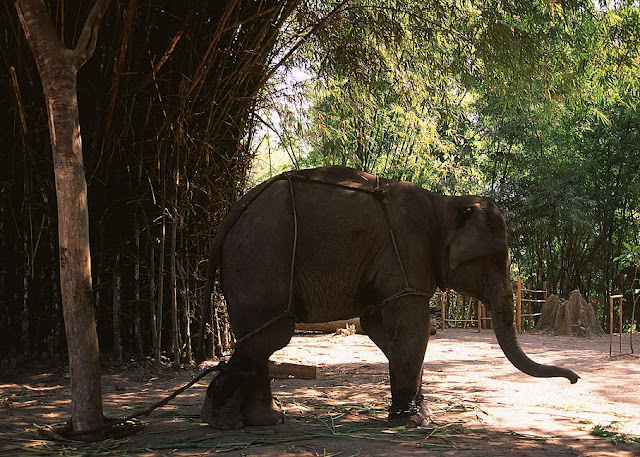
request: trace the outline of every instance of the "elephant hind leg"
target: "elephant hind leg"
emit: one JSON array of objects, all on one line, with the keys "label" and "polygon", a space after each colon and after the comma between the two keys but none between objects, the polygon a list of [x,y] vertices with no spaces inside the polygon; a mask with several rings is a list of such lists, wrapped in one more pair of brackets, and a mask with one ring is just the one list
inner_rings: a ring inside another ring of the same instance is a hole
[{"label": "elephant hind leg", "polygon": [[208,423],[212,427],[223,430],[240,428],[244,426],[244,418],[241,412],[241,407],[244,401],[246,386],[248,382],[247,376],[228,367],[223,367],[216,377],[214,377],[208,387],[200,415],[202,420]]},{"label": "elephant hind leg", "polygon": [[274,351],[286,346],[294,332],[294,324],[293,319],[286,317],[274,322],[245,340],[240,339],[226,368],[210,383],[200,417],[214,428],[223,429],[239,428],[245,425],[273,425],[284,421],[284,415],[273,402],[268,371],[268,359]]}]

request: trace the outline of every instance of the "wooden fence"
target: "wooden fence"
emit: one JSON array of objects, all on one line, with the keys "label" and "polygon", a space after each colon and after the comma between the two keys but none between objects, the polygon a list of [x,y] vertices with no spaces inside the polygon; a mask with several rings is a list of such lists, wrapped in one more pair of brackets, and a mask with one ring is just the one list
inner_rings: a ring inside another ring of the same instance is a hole
[{"label": "wooden fence", "polygon": [[[473,327],[477,328],[479,333],[482,329],[492,329],[491,318],[484,304],[479,300],[456,293],[453,299],[454,292],[448,290],[440,293],[438,299],[441,317],[441,326],[443,330],[448,326],[466,328]],[[521,277],[518,276],[514,287],[515,301],[515,317],[516,329],[518,333],[535,326],[535,318],[541,315],[541,309],[547,298],[546,284],[544,281],[542,290],[536,290],[523,287]]]},{"label": "wooden fence", "polygon": [[[516,283],[516,298],[515,302],[516,308],[516,329],[519,334],[524,329],[530,329],[535,326],[535,322],[534,318],[541,315],[541,308],[547,299],[547,293],[546,282],[543,282],[542,290],[534,290],[523,287],[521,277],[518,275]],[[537,311],[532,307],[535,306],[539,311]],[[523,312],[526,305],[526,313]]]}]

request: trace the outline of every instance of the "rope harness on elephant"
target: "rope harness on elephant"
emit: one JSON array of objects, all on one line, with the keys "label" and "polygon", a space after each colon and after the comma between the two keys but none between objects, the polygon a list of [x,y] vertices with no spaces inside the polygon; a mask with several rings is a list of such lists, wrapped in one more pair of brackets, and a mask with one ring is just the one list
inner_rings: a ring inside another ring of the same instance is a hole
[{"label": "rope harness on elephant", "polygon": [[365,315],[373,313],[390,302],[406,296],[422,296],[431,298],[431,294],[412,287],[410,285],[399,250],[386,203],[387,192],[380,185],[380,178],[376,176],[375,188],[369,189],[347,185],[304,176],[293,171],[284,173],[273,178],[247,202],[242,204],[241,211],[237,215],[233,225],[249,206],[254,201],[272,184],[283,179],[287,179],[289,186],[292,208],[294,230],[292,255],[291,260],[288,303],[285,311],[249,333],[236,340],[236,344],[246,340],[284,317],[294,317],[293,310],[293,294],[296,252],[298,240],[298,224],[293,181],[307,182],[341,188],[347,190],[361,192],[371,195],[380,202],[385,218],[394,250],[398,261],[405,285],[404,289],[388,297],[372,307]]}]

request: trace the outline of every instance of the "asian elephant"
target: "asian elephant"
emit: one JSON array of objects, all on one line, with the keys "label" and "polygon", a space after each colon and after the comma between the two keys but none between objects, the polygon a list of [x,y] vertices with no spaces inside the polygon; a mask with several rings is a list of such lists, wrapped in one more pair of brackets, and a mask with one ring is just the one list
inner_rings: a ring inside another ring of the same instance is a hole
[{"label": "asian elephant", "polygon": [[[429,335],[429,298],[436,290],[450,288],[482,300],[490,311],[498,343],[511,363],[522,372],[535,377],[566,377],[574,384],[579,377],[570,369],[538,364],[527,357],[518,344],[514,325],[512,288],[509,273],[510,262],[504,217],[491,199],[475,196],[440,196],[411,183],[382,178],[349,168],[333,166],[283,173],[253,188],[232,208],[219,229],[210,254],[202,316],[208,316],[213,281],[218,267],[232,327],[237,340],[231,359],[209,385],[201,414],[202,419],[217,429],[236,428],[245,425],[272,425],[285,419],[272,400],[267,362],[271,354],[289,343],[296,322],[319,322],[360,317],[362,328],[388,358],[392,401],[388,417],[389,426],[426,426],[429,414],[421,393],[423,362]],[[200,359],[203,354],[201,326]]]}]

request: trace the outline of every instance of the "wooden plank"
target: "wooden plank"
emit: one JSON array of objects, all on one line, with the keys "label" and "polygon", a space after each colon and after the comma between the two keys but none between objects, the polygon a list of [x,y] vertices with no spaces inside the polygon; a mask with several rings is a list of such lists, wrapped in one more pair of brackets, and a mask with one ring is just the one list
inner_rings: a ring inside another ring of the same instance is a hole
[{"label": "wooden plank", "polygon": [[543,290],[536,290],[524,288],[522,288],[522,292],[533,293],[544,293],[547,291]]},{"label": "wooden plank", "polygon": [[363,332],[361,327],[359,318],[352,319],[327,322],[323,323],[296,323],[296,329],[300,330],[309,331],[313,331],[325,333],[335,333],[339,329],[343,329],[347,328],[347,325],[351,325],[355,326],[356,333],[362,334]]},{"label": "wooden plank", "polygon": [[285,379],[290,377],[294,377],[300,379],[317,379],[316,365],[308,365],[283,362],[277,362],[269,360],[268,364],[270,377],[274,378]]}]

